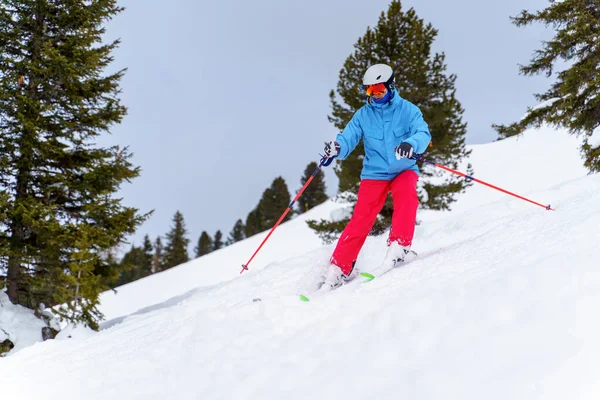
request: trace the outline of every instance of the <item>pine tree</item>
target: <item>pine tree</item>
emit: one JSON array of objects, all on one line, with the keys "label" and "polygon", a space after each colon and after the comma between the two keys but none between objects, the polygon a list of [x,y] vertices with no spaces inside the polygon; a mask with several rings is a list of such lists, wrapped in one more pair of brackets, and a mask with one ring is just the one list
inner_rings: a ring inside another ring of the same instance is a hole
[{"label": "pine tree", "polygon": [[[432,143],[427,152],[427,157],[452,168],[458,168],[458,163],[470,153],[465,148],[466,124],[462,122],[463,109],[455,96],[455,75],[446,73],[445,57],[443,53],[432,53],[431,49],[438,31],[419,18],[413,8],[403,12],[400,1],[392,1],[386,13],[381,14],[377,26],[367,28],[364,36],[358,39],[354,51],[346,60],[340,72],[336,90],[329,93],[333,112],[328,118],[340,131],[344,129],[356,111],[365,104],[365,95],[362,89],[362,77],[369,66],[379,63],[389,64],[395,72],[396,88],[400,96],[419,107],[432,135]],[[419,196],[422,209],[448,210],[458,194],[471,184],[467,181],[452,174],[445,174],[427,164],[421,164],[421,186]],[[339,179],[338,191],[352,194],[358,191],[364,156],[362,141],[346,160],[336,162],[335,171]],[[380,233],[391,223],[392,203],[390,196],[381,213],[383,219],[375,224],[373,233]],[[339,233],[339,228],[345,226],[346,220],[330,224],[313,221],[308,223],[313,229],[327,231],[329,235]],[[466,172],[473,174],[470,164]]]},{"label": "pine tree", "polygon": [[99,136],[121,121],[126,112],[118,97],[120,80],[124,74],[124,69],[107,75],[104,71],[112,60],[111,52],[119,45],[119,41],[103,44],[104,24],[121,11],[114,0],[75,2],[60,2],[45,0],[13,0],[0,7],[0,174],[0,215],[3,228],[0,237],[0,271],[7,271],[7,294],[12,302],[36,309],[40,303],[50,306],[65,304],[59,311],[63,317],[96,327],[101,314],[97,308],[99,294],[107,288],[117,264],[108,262],[102,254],[125,240],[147,218],[135,209],[123,206],[116,194],[122,184],[138,176],[140,169],[131,164],[129,151],[118,146],[102,147],[97,144]]},{"label": "pine tree", "polygon": [[144,240],[142,247],[142,262],[140,266],[141,277],[149,276],[153,273],[152,269],[153,253],[153,248],[152,244],[148,235],[145,235]]},{"label": "pine tree", "polygon": [[130,250],[124,255],[120,263],[121,267],[121,272],[119,278],[117,282],[117,286],[121,286],[134,281],[141,278],[141,273],[140,264],[142,264],[143,252],[141,248],[132,245]]},{"label": "pine tree", "polygon": [[246,237],[250,237],[265,230],[266,228],[266,224],[261,212],[259,205],[257,205],[254,210],[249,213],[246,219],[244,230]]},{"label": "pine tree", "polygon": [[245,238],[244,234],[245,230],[245,227],[242,220],[238,219],[229,235],[229,236],[227,240],[227,245],[230,245],[237,242],[242,240]]},{"label": "pine tree", "polygon": [[112,248],[102,252],[103,263],[103,267],[98,269],[100,275],[105,277],[104,279],[109,289],[113,289],[118,286],[118,281],[122,272],[121,264],[118,258],[119,253],[120,255],[119,246],[116,246]]},{"label": "pine tree", "polygon": [[[287,208],[291,202],[291,197],[285,180],[281,177],[277,177],[272,183],[271,187],[265,190],[259,203],[258,208],[263,219],[265,228],[267,229],[272,228]],[[291,213],[290,211],[282,221],[283,222],[288,221],[291,217]]]},{"label": "pine tree", "polygon": [[155,241],[154,248],[154,253],[152,257],[151,268],[152,273],[160,272],[163,268],[163,247],[161,238],[158,236]]},{"label": "pine tree", "polygon": [[166,234],[167,243],[165,249],[163,268],[168,269],[189,261],[188,251],[189,239],[188,240],[183,216],[181,212],[177,211],[172,219],[174,224],[170,232]]},{"label": "pine tree", "polygon": [[213,242],[213,251],[221,249],[223,246],[223,236],[221,231],[219,229],[215,234],[215,236]]},{"label": "pine tree", "polygon": [[[549,77],[555,74],[555,81],[545,93],[536,95],[536,100],[542,103],[537,107],[528,109],[526,116],[520,121],[507,126],[494,125],[501,139],[519,134],[529,127],[539,127],[543,123],[568,129],[570,133],[584,136],[581,151],[584,158],[584,165],[592,172],[600,172],[600,143],[590,143],[589,140],[595,130],[599,129],[600,123],[600,0],[565,0],[563,1],[551,1],[549,6],[543,10],[533,13],[523,10],[518,17],[511,17],[514,24],[519,27],[539,22],[555,28],[555,34],[552,40],[545,41],[541,50],[536,51],[529,65],[520,67],[520,74],[529,76],[543,74]],[[553,73],[561,62],[567,66],[559,73]]]},{"label": "pine tree", "polygon": [[117,287],[137,280],[150,275],[153,273],[152,267],[153,257],[153,248],[148,235],[145,235],[142,247],[137,247],[132,245],[131,249],[123,257],[120,264],[121,268],[121,272],[117,283]]},{"label": "pine tree", "polygon": [[[250,237],[267,229],[272,228],[287,208],[291,202],[291,197],[287,185],[282,177],[278,177],[272,182],[271,186],[264,191],[258,204],[247,216],[246,223],[244,228],[245,236]],[[282,222],[288,221],[291,218],[292,210],[286,216]]]},{"label": "pine tree", "polygon": [[213,251],[213,243],[212,239],[205,230],[204,230],[199,238],[198,244],[195,249],[195,251],[196,257],[200,257],[204,255],[208,254]]},{"label": "pine tree", "polygon": [[[326,192],[326,188],[324,180],[324,174],[320,169],[319,171],[298,199],[298,212],[301,213],[305,212],[322,203],[328,199]],[[303,186],[310,178],[315,170],[317,169],[318,164],[315,162],[310,162],[307,166],[301,179],[301,185]]]}]

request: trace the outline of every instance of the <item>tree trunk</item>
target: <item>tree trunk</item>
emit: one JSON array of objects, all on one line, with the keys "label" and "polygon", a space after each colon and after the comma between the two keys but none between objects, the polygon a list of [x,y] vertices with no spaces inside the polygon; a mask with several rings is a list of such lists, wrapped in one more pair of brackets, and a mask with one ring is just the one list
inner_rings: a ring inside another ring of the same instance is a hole
[{"label": "tree trunk", "polygon": [[[10,252],[8,263],[8,288],[7,293],[10,300],[13,304],[19,304],[18,294],[19,286],[19,275],[23,259],[23,249],[25,238],[26,227],[22,224],[22,215],[13,216],[16,220],[11,221]],[[16,205],[28,198],[27,189],[30,183],[31,175],[31,169],[30,165],[34,154],[31,144],[33,139],[36,135],[35,128],[28,127],[23,129],[23,133],[19,142],[19,149],[21,156],[17,163],[17,170],[15,200]],[[42,34],[44,25],[43,14],[43,2],[38,1],[37,5],[36,22],[36,28],[33,33],[31,55],[31,61],[35,66],[40,58],[40,38]],[[37,100],[38,98],[36,78],[31,73],[29,76],[29,87],[27,93],[27,97]],[[29,105],[24,107],[24,112],[30,121],[35,120],[39,113],[31,106]]]},{"label": "tree trunk", "polygon": [[20,247],[23,236],[23,227],[18,223],[12,230],[12,234],[10,240],[10,245],[11,251],[8,260],[8,272],[7,279],[8,283],[7,294],[10,301],[14,304],[19,304],[18,293],[19,274],[21,266],[21,251]]},{"label": "tree trunk", "polygon": [[17,257],[11,255],[8,262],[8,274],[7,278],[8,284],[7,294],[10,301],[14,304],[18,304],[18,300],[17,287],[18,289],[17,280],[18,274],[20,267],[20,263]]}]

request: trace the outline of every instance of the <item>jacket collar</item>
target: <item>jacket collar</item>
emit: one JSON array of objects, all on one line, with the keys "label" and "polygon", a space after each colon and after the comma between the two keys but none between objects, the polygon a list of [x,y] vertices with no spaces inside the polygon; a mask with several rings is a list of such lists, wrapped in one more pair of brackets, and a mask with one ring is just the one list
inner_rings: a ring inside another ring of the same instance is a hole
[{"label": "jacket collar", "polygon": [[400,103],[402,99],[398,94],[396,90],[395,91],[394,89],[392,98],[387,102],[385,103],[379,104],[373,101],[372,102],[370,97],[367,97],[366,101],[366,105],[375,109],[384,110],[396,107]]}]

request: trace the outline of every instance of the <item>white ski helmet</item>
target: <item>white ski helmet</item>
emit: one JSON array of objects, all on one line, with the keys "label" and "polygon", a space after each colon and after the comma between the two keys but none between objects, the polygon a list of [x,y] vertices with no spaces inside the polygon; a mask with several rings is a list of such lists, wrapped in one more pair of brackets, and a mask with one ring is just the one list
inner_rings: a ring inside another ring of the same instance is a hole
[{"label": "white ski helmet", "polygon": [[385,64],[375,64],[368,68],[364,75],[363,80],[363,85],[371,85],[379,83],[384,83],[389,90],[394,89],[394,75],[393,71],[391,67]]}]

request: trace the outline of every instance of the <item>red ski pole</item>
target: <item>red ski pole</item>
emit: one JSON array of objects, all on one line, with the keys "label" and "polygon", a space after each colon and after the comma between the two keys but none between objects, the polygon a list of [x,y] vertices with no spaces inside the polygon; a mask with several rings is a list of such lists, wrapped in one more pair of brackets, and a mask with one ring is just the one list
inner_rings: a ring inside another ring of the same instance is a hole
[{"label": "red ski pole", "polygon": [[455,174],[462,176],[468,179],[505,193],[544,208],[547,210],[553,210],[550,205],[544,205],[531,200],[511,192],[488,183],[475,178],[459,171],[454,170],[450,168],[428,160],[424,158],[419,155],[415,155],[411,158],[430,164],[434,166]]},{"label": "red ski pole", "polygon": [[321,169],[327,159],[326,157],[323,157],[320,162],[318,166],[300,190],[276,223],[271,229],[268,234],[251,257],[247,263],[242,265],[242,269],[240,274],[247,270],[248,270],[248,266],[272,234],[277,227],[293,207],[295,203],[313,179]]}]

